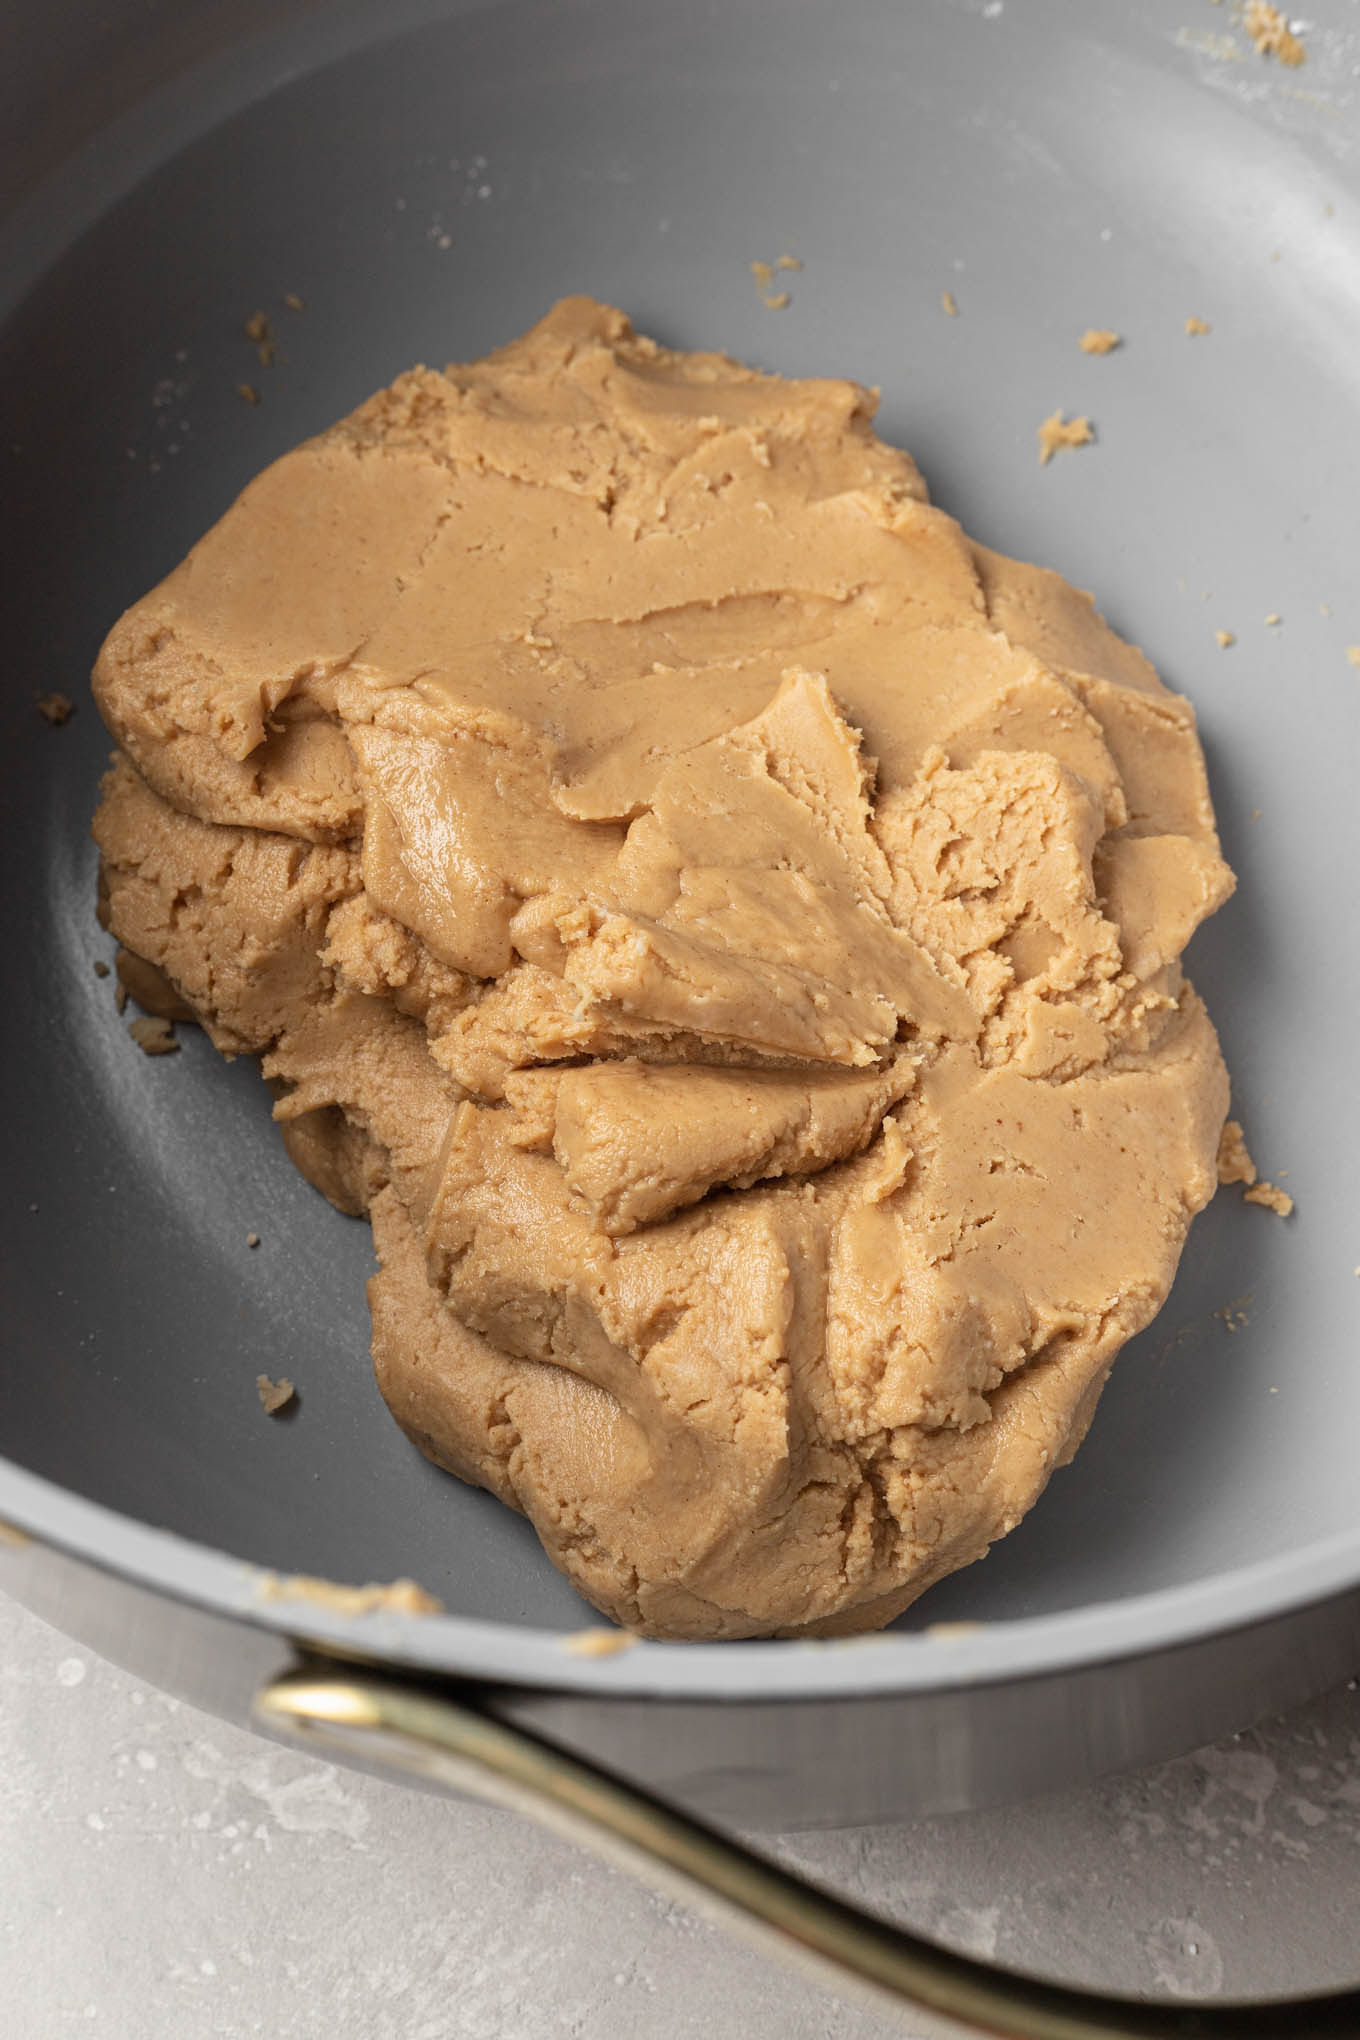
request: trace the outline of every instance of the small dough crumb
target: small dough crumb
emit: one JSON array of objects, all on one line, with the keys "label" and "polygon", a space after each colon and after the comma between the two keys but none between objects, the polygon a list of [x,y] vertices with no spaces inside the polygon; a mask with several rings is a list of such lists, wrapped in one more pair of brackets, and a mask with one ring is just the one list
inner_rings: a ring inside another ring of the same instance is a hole
[{"label": "small dough crumb", "polygon": [[296,1389],[291,1379],[284,1377],[274,1380],[262,1372],[256,1376],[256,1386],[260,1401],[265,1411],[272,1416],[280,1414],[296,1401]]},{"label": "small dough crumb", "polygon": [[266,367],[273,366],[276,350],[270,321],[264,312],[255,312],[245,323],[244,330],[247,338],[255,344],[261,365]]},{"label": "small dough crumb", "polygon": [[1244,1192],[1244,1201],[1266,1208],[1282,1218],[1289,1217],[1296,1205],[1291,1195],[1280,1187],[1265,1180],[1259,1180]]},{"label": "small dough crumb", "polygon": [[94,974],[101,979],[106,979],[110,974],[110,965],[102,959],[96,959],[93,964]]},{"label": "small dough crumb", "polygon": [[302,312],[305,308],[304,301],[297,293],[289,292],[284,294],[283,301],[285,307],[295,312]]},{"label": "small dough crumb", "polygon": [[1267,627],[1277,627],[1282,624],[1283,619],[1281,613],[1277,612],[1272,612],[1267,614],[1264,620]]},{"label": "small dough crumb", "polygon": [[1079,338],[1078,344],[1082,352],[1091,355],[1107,355],[1122,345],[1122,335],[1111,329],[1088,328]]},{"label": "small dough crumb", "polygon": [[252,406],[260,404],[260,395],[258,390],[251,384],[243,382],[237,385],[237,393],[243,401]]},{"label": "small dough crumb", "polygon": [[1215,638],[1219,648],[1228,649],[1236,643],[1235,633],[1230,630],[1220,629],[1215,632]]},{"label": "small dough crumb", "polygon": [[957,317],[959,308],[954,294],[948,290],[944,290],[941,295],[941,303],[943,311],[950,317]]},{"label": "small dough crumb", "polygon": [[1305,62],[1307,53],[1304,43],[1291,29],[1283,11],[1268,0],[1248,0],[1243,23],[1247,34],[1260,55],[1274,57],[1286,67],[1297,68]]},{"label": "small dough crumb", "polygon": [[788,291],[777,291],[772,288],[777,272],[801,269],[802,265],[798,258],[787,255],[781,255],[773,261],[753,260],[748,265],[753,281],[764,306],[771,310],[784,310],[792,300]]},{"label": "small dough crumb", "polygon": [[1221,1321],[1226,1331],[1231,1334],[1247,1327],[1251,1321],[1247,1307],[1251,1300],[1249,1294],[1217,1307],[1213,1314]]},{"label": "small dough crumb", "polygon": [[570,1633],[562,1638],[562,1647],[568,1654],[584,1659],[600,1659],[617,1655],[633,1647],[639,1640],[635,1635],[620,1629],[597,1626]]},{"label": "small dough crumb", "polygon": [[258,1248],[261,1243],[261,1236],[256,1232],[251,1231],[246,1235],[246,1244],[249,1249],[253,1250]]},{"label": "small dough crumb", "polygon": [[35,705],[39,714],[52,726],[61,726],[69,721],[74,712],[74,704],[67,696],[59,692],[53,692],[35,697]]},{"label": "small dough crumb", "polygon": [[1346,652],[1347,660],[1356,670],[1360,672],[1360,643],[1347,647]]},{"label": "small dough crumb", "polygon": [[1225,1185],[1239,1182],[1250,1185],[1256,1182],[1258,1172],[1247,1148],[1242,1127],[1239,1122],[1229,1118],[1223,1127],[1217,1157],[1217,1171],[1219,1184]]},{"label": "small dough crumb", "polygon": [[1081,415],[1065,421],[1059,409],[1045,420],[1037,430],[1039,445],[1039,463],[1046,466],[1056,452],[1092,443],[1094,439],[1093,427],[1088,417]]},{"label": "small dough crumb", "polygon": [[173,1023],[166,1019],[148,1015],[133,1020],[129,1025],[129,1033],[145,1055],[153,1057],[179,1052],[180,1044],[174,1033]]},{"label": "small dough crumb", "polygon": [[298,1574],[285,1576],[263,1571],[256,1582],[256,1597],[262,1601],[304,1601],[346,1618],[378,1612],[420,1616],[442,1614],[443,1604],[408,1577],[388,1584],[344,1585],[313,1576]]},{"label": "small dough crumb", "polygon": [[1186,317],[1184,330],[1186,334],[1193,337],[1210,333],[1212,329],[1210,323],[1194,315]]}]

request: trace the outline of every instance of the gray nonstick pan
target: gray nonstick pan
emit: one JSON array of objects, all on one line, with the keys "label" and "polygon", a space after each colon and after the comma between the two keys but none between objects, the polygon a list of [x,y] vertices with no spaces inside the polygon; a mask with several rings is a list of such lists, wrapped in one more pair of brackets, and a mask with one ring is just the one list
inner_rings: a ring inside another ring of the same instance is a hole
[{"label": "gray nonstick pan", "polygon": [[[768,1869],[716,1829],[862,1822],[1015,1797],[1190,1747],[1344,1678],[1360,1660],[1360,1093],[1356,1070],[1360,607],[1360,3],[1320,0],[1300,66],[1256,49],[1239,9],[1187,0],[522,0],[260,5],[258,0],[7,0],[0,84],[0,459],[3,463],[4,1364],[0,1365],[0,1580],[59,1626],[203,1704],[568,1821],[756,1920],[783,1945],[914,2002],[914,2030],[1025,2035],[1360,2033],[1360,1997],[1252,2010],[1106,2001],[1003,1975],[895,1933]],[[844,373],[882,388],[881,430],[914,452],[937,499],[985,543],[1062,570],[1195,701],[1237,897],[1195,940],[1189,966],[1217,1021],[1256,1159],[1298,1202],[1285,1221],[1225,1190],[1196,1224],[1165,1311],[1120,1359],[1086,1446],[1017,1531],[881,1636],[849,1643],[655,1644],[592,1658],[570,1643],[593,1619],[516,1516],[425,1464],[386,1415],[367,1364],[368,1235],[311,1192],[284,1157],[258,1075],[186,1029],[178,1056],[139,1055],[113,1005],[88,826],[108,742],[87,691],[93,653],[117,614],[171,567],[256,470],[416,360],[472,359],[578,290],[621,304],[643,331],[801,374]],[[445,1614],[354,1613],[270,1594],[270,1574],[423,1583]],[[1034,428],[1057,408],[1093,419],[1095,443],[1039,467]],[[254,1393],[261,1370],[299,1384],[295,1417],[267,1422]],[[767,306],[749,265],[795,255],[784,309]],[[1106,358],[1076,346],[1090,325],[1126,336]],[[267,363],[244,328],[263,309],[277,344]],[[34,703],[55,692],[75,705],[57,726]]]}]

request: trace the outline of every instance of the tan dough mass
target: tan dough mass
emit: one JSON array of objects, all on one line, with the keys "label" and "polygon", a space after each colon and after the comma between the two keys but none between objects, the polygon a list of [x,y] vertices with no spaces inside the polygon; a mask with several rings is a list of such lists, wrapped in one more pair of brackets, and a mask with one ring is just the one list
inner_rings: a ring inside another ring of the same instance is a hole
[{"label": "tan dough mass", "polygon": [[872,396],[848,381],[789,381],[638,338],[620,313],[579,298],[482,363],[409,374],[262,474],[171,576],[116,624],[95,668],[96,697],[120,747],[96,821],[107,921],[227,1053],[260,1056],[293,1160],[343,1210],[370,1212],[382,1267],[370,1286],[377,1380],[397,1420],[428,1456],[528,1513],[552,1558],[593,1602],[627,1627],[674,1638],[874,1628],[1014,1525],[1083,1436],[1111,1360],[1165,1299],[1191,1217],[1211,1196],[1228,1087],[1212,1025],[1179,968],[1187,938],[1229,893],[1190,707],[1057,576],[983,552],[929,502],[911,459],[875,438]]}]

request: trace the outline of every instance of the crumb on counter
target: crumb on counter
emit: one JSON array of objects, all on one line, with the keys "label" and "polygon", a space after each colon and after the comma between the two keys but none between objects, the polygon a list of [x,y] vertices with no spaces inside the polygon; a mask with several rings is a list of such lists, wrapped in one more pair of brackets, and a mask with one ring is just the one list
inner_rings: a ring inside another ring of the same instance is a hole
[{"label": "crumb on counter", "polygon": [[1283,619],[1281,613],[1277,612],[1270,612],[1265,616],[1264,620],[1266,627],[1277,627],[1282,624]]},{"label": "crumb on counter", "polygon": [[1195,315],[1190,315],[1185,319],[1184,330],[1188,336],[1197,336],[1209,334],[1212,330],[1211,324]]},{"label": "crumb on counter", "polygon": [[954,318],[958,315],[959,308],[954,292],[945,289],[941,294],[941,306],[946,315]]},{"label": "crumb on counter", "polygon": [[133,1020],[129,1025],[129,1033],[145,1055],[152,1057],[178,1052],[180,1044],[175,1035],[173,1023],[162,1017],[147,1015]]},{"label": "crumb on counter", "polygon": [[237,385],[237,394],[245,402],[250,405],[255,406],[260,403],[260,395],[258,389],[250,383],[242,382]]},{"label": "crumb on counter", "polygon": [[107,979],[110,974],[110,966],[104,959],[95,959],[93,965],[94,974],[101,979]]},{"label": "crumb on counter", "polygon": [[301,312],[305,309],[304,300],[296,292],[285,292],[283,302],[286,308],[294,312]]},{"label": "crumb on counter", "polygon": [[1275,58],[1286,67],[1297,68],[1305,62],[1307,53],[1302,40],[1291,29],[1288,18],[1282,9],[1266,0],[1248,0],[1242,20],[1246,33],[1260,55]]},{"label": "crumb on counter", "polygon": [[788,291],[781,292],[765,294],[762,300],[767,309],[780,310],[787,308],[792,299]]},{"label": "crumb on counter", "polygon": [[258,1248],[261,1243],[261,1236],[256,1232],[252,1231],[247,1233],[246,1238],[246,1244],[249,1249],[253,1250]]},{"label": "crumb on counter", "polygon": [[35,705],[38,712],[50,725],[59,727],[68,722],[75,711],[73,703],[65,694],[58,692],[35,696]]},{"label": "crumb on counter", "polygon": [[1232,1334],[1247,1327],[1251,1321],[1247,1306],[1251,1303],[1251,1297],[1249,1293],[1215,1308],[1213,1315],[1221,1321],[1226,1331]]},{"label": "crumb on counter", "polygon": [[1036,434],[1039,444],[1039,463],[1046,466],[1056,452],[1069,448],[1075,448],[1094,442],[1094,431],[1090,418],[1079,415],[1066,421],[1058,409],[1037,428]]},{"label": "crumb on counter", "polygon": [[1231,648],[1236,642],[1235,632],[1225,629],[1220,629],[1215,631],[1215,640],[1219,647],[1223,649]]},{"label": "crumb on counter", "polygon": [[774,266],[777,270],[790,271],[801,271],[804,265],[801,258],[787,253],[782,253],[777,258]]},{"label": "crumb on counter", "polygon": [[297,1402],[296,1388],[290,1378],[282,1377],[275,1380],[261,1372],[256,1378],[256,1387],[259,1399],[266,1413],[272,1416],[278,1415]]},{"label": "crumb on counter", "polygon": [[1360,672],[1360,643],[1346,648],[1346,657],[1353,668]]},{"label": "crumb on counter", "polygon": [[561,1646],[568,1654],[585,1659],[601,1659],[619,1654],[633,1647],[640,1639],[621,1629],[596,1626],[569,1633],[561,1639]]},{"label": "crumb on counter", "polygon": [[257,1575],[255,1593],[261,1602],[304,1601],[339,1616],[354,1617],[377,1612],[388,1612],[415,1616],[442,1614],[444,1605],[408,1577],[388,1584],[344,1585],[306,1574],[282,1575],[265,1571]]},{"label": "crumb on counter", "polygon": [[1121,334],[1111,329],[1088,328],[1079,338],[1078,345],[1083,352],[1089,355],[1101,356],[1109,354],[1123,344]]},{"label": "crumb on counter", "polygon": [[1264,1180],[1259,1180],[1244,1191],[1244,1201],[1265,1208],[1282,1218],[1287,1218],[1295,1210],[1295,1203],[1291,1195],[1280,1186]]}]

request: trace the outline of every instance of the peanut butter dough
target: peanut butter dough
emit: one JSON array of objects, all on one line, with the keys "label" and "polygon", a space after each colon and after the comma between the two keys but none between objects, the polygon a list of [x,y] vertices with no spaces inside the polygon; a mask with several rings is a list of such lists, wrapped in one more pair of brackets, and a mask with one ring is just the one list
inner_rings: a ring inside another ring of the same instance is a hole
[{"label": "peanut butter dough", "polygon": [[871,395],[848,381],[790,381],[641,339],[616,310],[569,299],[523,339],[474,365],[412,372],[262,474],[171,576],[119,621],[99,655],[95,692],[120,746],[96,821],[108,924],[193,1009],[222,1053],[259,1056],[293,1160],[343,1210],[370,1214],[382,1267],[369,1286],[377,1380],[397,1420],[431,1459],[527,1512],[554,1560],[595,1604],[628,1629],[675,1638],[874,1628],[1014,1525],[1083,1436],[1113,1357],[1165,1299],[1191,1217],[1212,1195],[1228,1088],[1213,1028],[1179,966],[1188,936],[1229,894],[1190,707],[1057,576],[981,550],[933,506],[909,457],[876,439]]}]

